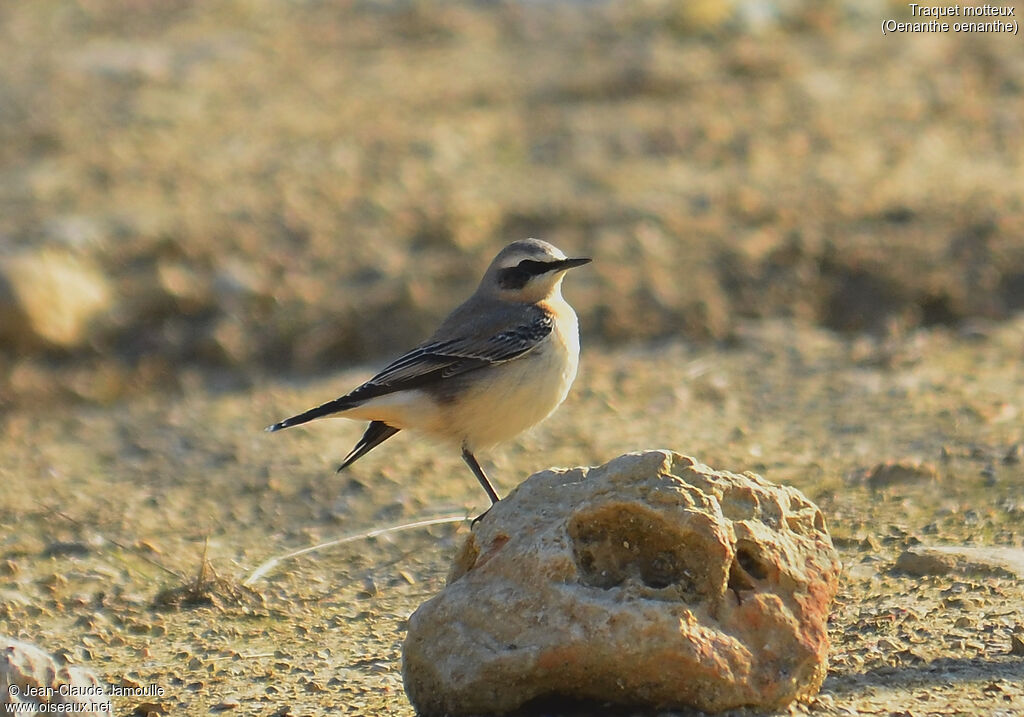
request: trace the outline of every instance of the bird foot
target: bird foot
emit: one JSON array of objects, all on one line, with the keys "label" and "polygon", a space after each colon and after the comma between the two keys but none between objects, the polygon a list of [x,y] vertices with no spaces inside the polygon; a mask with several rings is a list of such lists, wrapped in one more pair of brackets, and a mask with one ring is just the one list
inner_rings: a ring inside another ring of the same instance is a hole
[{"label": "bird foot", "polygon": [[493,507],[493,505],[471,521],[471,530],[475,527],[477,523],[487,516],[490,511]]}]

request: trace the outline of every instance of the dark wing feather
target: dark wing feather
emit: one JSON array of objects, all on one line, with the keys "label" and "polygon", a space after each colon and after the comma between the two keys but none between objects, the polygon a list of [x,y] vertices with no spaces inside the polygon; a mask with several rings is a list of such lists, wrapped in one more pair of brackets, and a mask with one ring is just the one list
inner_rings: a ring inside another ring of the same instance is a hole
[{"label": "dark wing feather", "polygon": [[375,376],[349,394],[349,398],[361,401],[397,391],[423,387],[439,380],[491,365],[503,363],[529,352],[551,333],[554,320],[545,312],[538,308],[529,322],[484,338],[459,338],[425,343],[394,361]]},{"label": "dark wing feather", "polygon": [[528,353],[550,334],[553,328],[553,318],[537,306],[520,325],[483,338],[459,338],[427,342],[398,358],[369,380],[346,395],[270,426],[267,430],[272,432],[354,407],[372,398],[400,391],[425,387],[444,379],[487,366],[503,363]]},{"label": "dark wing feather", "polygon": [[339,473],[377,446],[398,433],[400,429],[394,428],[380,421],[372,421],[367,428],[363,436],[337,469]]}]

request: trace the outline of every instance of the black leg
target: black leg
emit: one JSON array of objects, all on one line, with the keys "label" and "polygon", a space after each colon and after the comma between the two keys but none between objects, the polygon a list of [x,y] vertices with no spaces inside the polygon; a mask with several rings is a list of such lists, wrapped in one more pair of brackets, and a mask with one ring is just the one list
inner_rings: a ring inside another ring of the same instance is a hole
[{"label": "black leg", "polygon": [[496,492],[490,483],[477,460],[473,454],[465,446],[462,451],[462,458],[470,468],[488,495],[493,505],[500,500]]}]

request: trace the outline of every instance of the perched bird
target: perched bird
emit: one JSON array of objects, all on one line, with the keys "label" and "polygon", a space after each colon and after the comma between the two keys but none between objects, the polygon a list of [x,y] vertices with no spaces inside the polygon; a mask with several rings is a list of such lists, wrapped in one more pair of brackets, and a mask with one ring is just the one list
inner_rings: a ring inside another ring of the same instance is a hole
[{"label": "perched bird", "polygon": [[380,373],[347,394],[266,428],[270,433],[328,415],[371,421],[363,436],[338,468],[339,472],[401,430],[407,429],[460,446],[464,459],[494,504],[500,499],[475,457],[475,452],[510,439],[546,418],[565,400],[578,369],[579,337],[577,316],[560,292],[565,271],[591,262],[590,258],[570,258],[551,244],[535,239],[515,241],[497,253],[473,295],[444,320],[432,337],[385,367]]}]

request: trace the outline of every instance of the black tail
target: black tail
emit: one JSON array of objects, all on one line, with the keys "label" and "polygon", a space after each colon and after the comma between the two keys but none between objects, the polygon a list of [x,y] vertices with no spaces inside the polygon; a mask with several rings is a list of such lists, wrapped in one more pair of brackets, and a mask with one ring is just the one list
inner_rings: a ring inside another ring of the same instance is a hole
[{"label": "black tail", "polygon": [[400,429],[394,428],[380,421],[372,421],[360,440],[344,460],[336,472],[341,472],[358,459],[389,438],[398,433]]},{"label": "black tail", "polygon": [[265,430],[268,432],[275,432],[283,429],[302,424],[320,417],[332,414],[352,407],[359,404],[361,401],[353,401],[350,395],[347,395],[323,404],[297,415],[288,418],[282,421],[269,426]]}]

